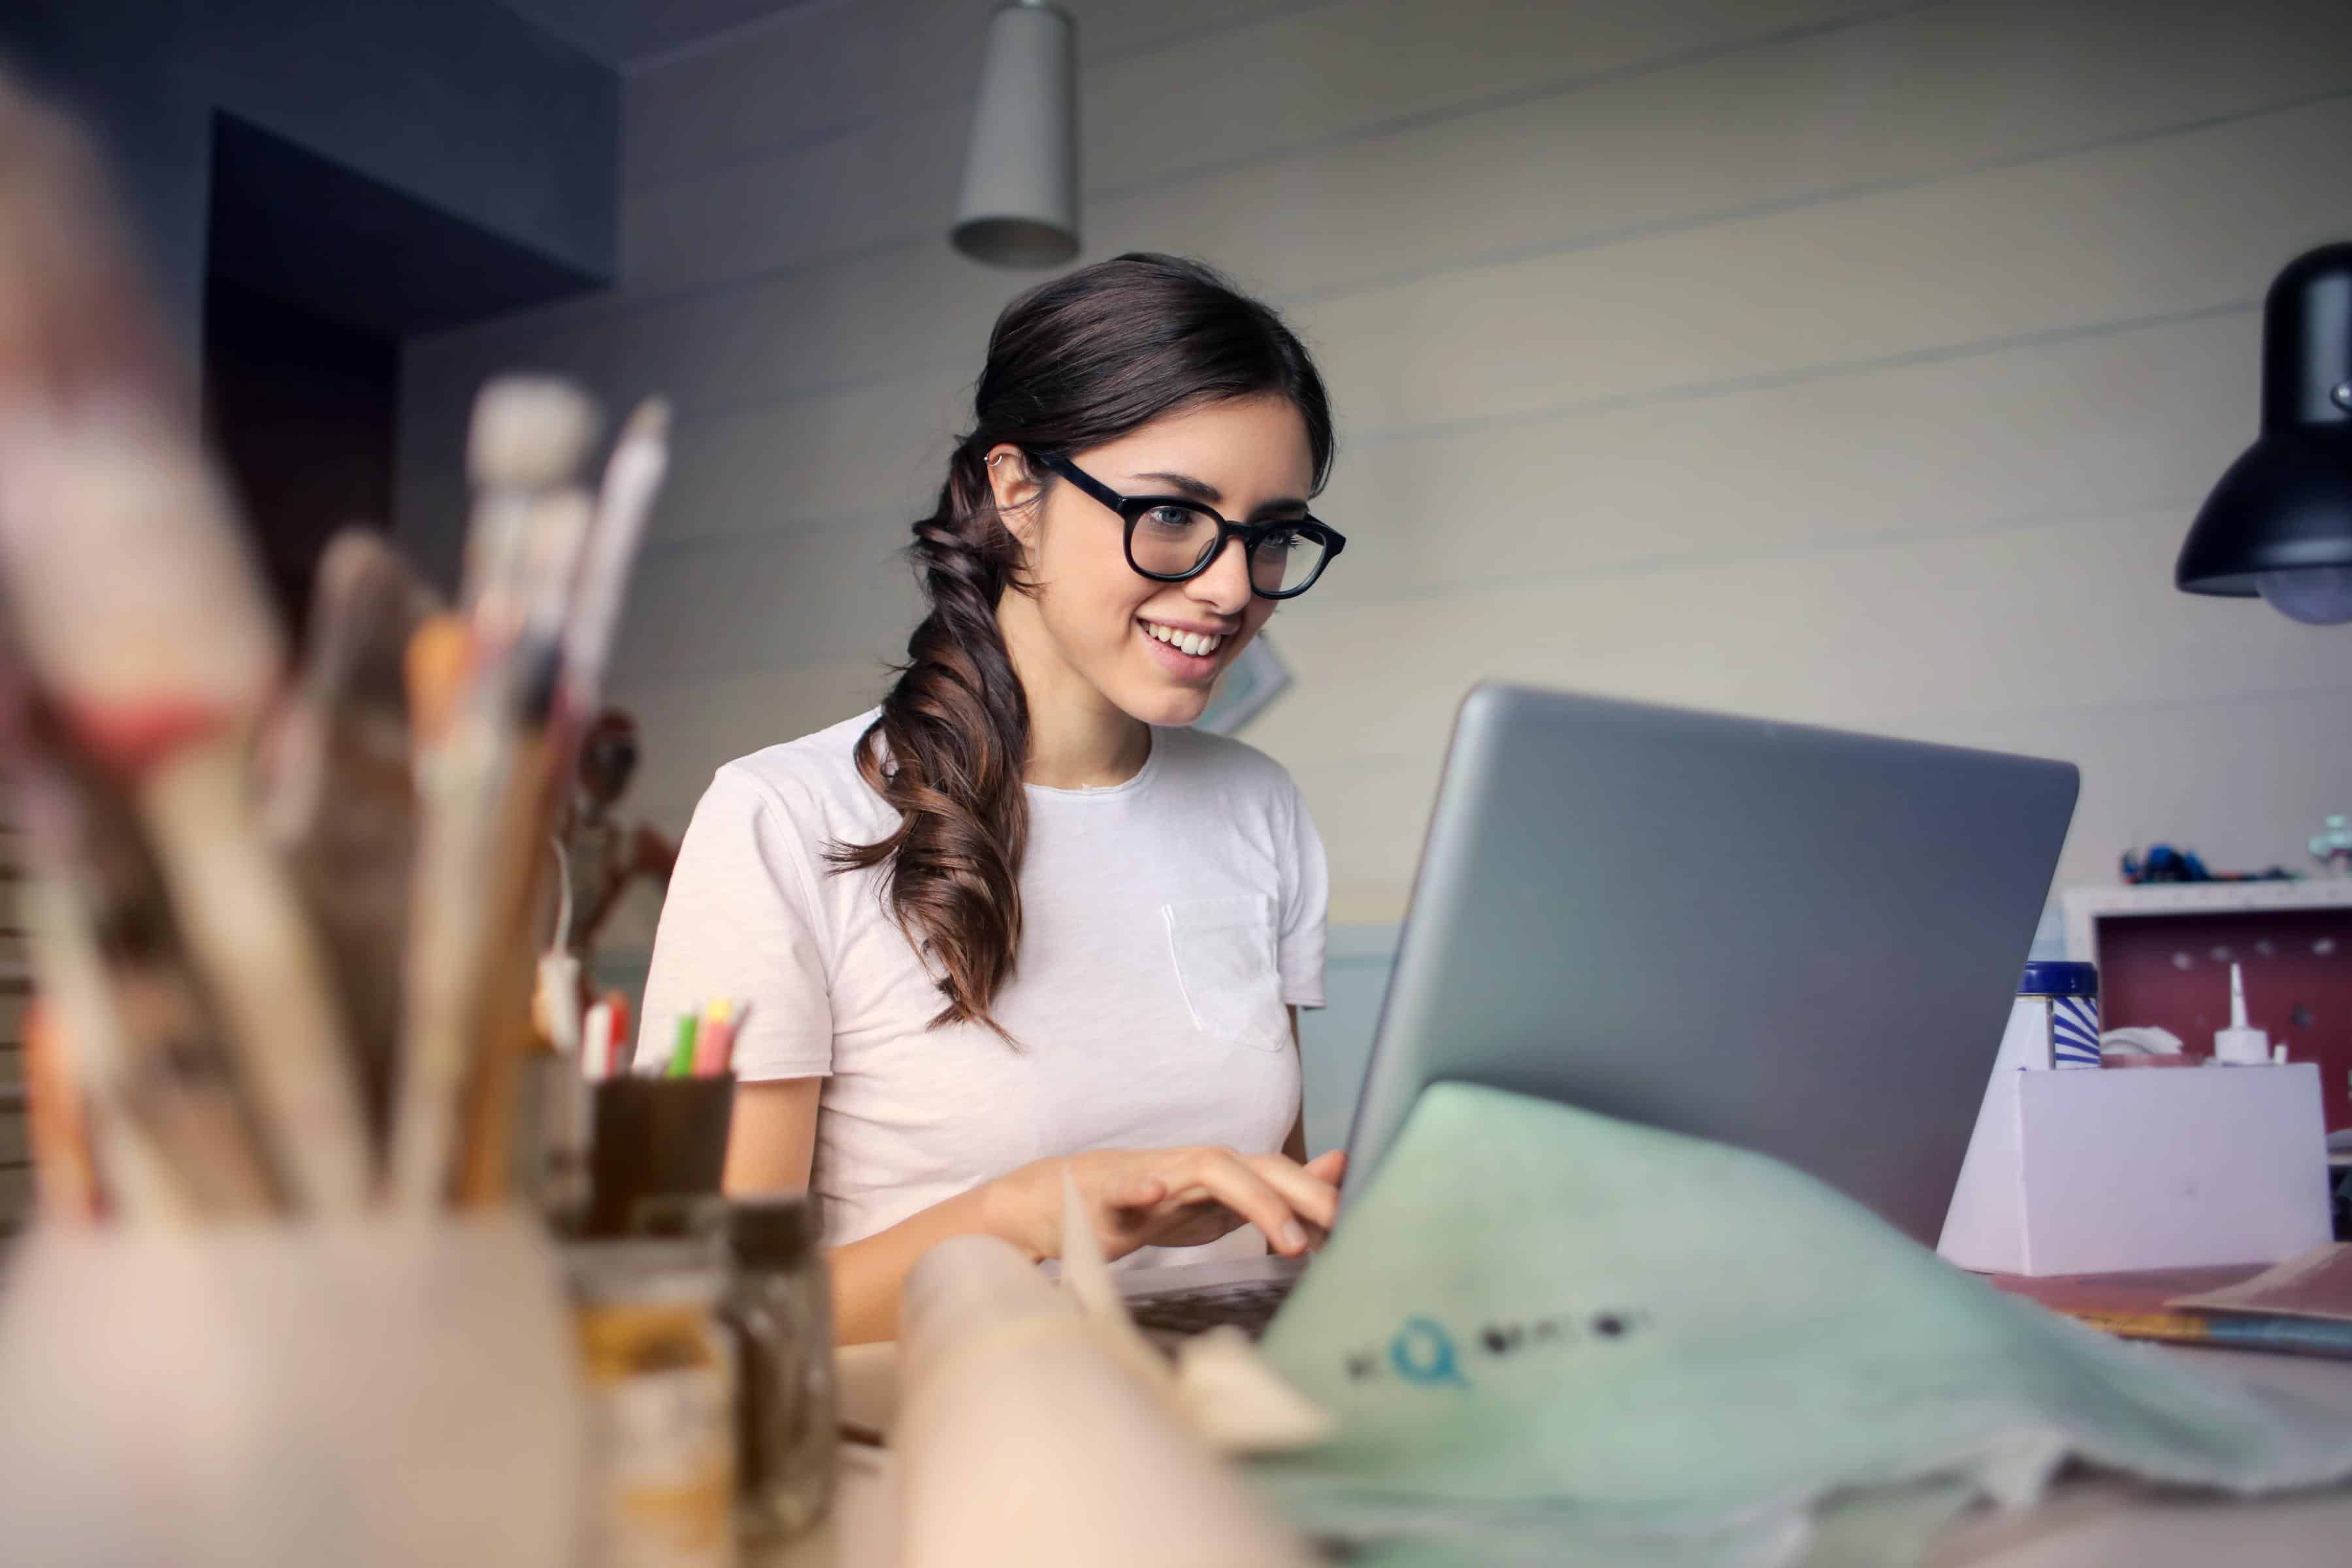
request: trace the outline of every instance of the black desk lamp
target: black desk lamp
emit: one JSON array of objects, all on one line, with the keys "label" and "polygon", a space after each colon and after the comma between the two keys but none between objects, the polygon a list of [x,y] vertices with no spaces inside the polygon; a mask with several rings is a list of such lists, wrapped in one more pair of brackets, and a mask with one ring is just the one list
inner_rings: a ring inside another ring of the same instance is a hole
[{"label": "black desk lamp", "polygon": [[2228,470],[2200,510],[2176,565],[2176,585],[2188,593],[2262,597],[2295,620],[2323,626],[2352,621],[2352,244],[2336,244],[2307,252],[2278,274],[2264,306],[2262,434]]}]

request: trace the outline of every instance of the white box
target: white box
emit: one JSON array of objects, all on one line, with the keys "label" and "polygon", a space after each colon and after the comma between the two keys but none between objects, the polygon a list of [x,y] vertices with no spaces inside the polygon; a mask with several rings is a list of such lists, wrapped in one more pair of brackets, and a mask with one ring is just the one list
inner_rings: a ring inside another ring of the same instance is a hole
[{"label": "white box", "polygon": [[2060,1072],[1997,1068],[1990,1084],[1937,1249],[1948,1260],[1973,1270],[2042,1276],[2281,1261],[2331,1239],[2325,1125],[2315,1064],[2116,1069]]}]

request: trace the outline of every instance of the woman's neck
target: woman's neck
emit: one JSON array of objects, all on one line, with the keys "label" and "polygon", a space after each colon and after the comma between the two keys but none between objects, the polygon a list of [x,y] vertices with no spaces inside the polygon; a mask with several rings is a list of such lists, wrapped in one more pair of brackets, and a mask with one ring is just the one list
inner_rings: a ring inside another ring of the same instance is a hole
[{"label": "woman's neck", "polygon": [[1066,790],[1107,787],[1131,780],[1147,762],[1152,743],[1149,726],[1119,709],[1058,655],[1027,602],[1009,594],[1000,606],[999,619],[1013,668],[1023,685],[1029,718],[1029,743],[1023,778],[1029,784]]},{"label": "woman's neck", "polygon": [[1149,727],[1116,709],[1109,709],[1110,722],[1098,715],[1074,713],[1066,708],[1042,705],[1031,691],[1029,752],[1024,773],[1025,782],[1056,789],[1100,788],[1127,782],[1139,773],[1150,756],[1151,742]]}]

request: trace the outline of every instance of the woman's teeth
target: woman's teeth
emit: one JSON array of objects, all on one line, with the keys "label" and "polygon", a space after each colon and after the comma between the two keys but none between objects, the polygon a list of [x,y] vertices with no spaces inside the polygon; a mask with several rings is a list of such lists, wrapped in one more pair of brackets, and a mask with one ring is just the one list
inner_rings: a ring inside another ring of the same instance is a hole
[{"label": "woman's teeth", "polygon": [[1214,652],[1224,639],[1220,636],[1183,631],[1146,621],[1140,623],[1150,636],[1194,657],[1204,657]]}]

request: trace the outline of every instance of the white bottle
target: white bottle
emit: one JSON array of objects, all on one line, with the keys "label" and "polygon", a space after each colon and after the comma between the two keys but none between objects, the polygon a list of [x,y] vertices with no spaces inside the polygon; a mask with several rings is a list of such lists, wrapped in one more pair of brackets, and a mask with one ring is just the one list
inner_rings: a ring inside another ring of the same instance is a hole
[{"label": "white bottle", "polygon": [[2249,1026],[2241,966],[2233,962],[2231,975],[2231,1020],[2230,1027],[2214,1031],[2214,1061],[2228,1065],[2271,1065],[2273,1057],[2265,1031]]}]

